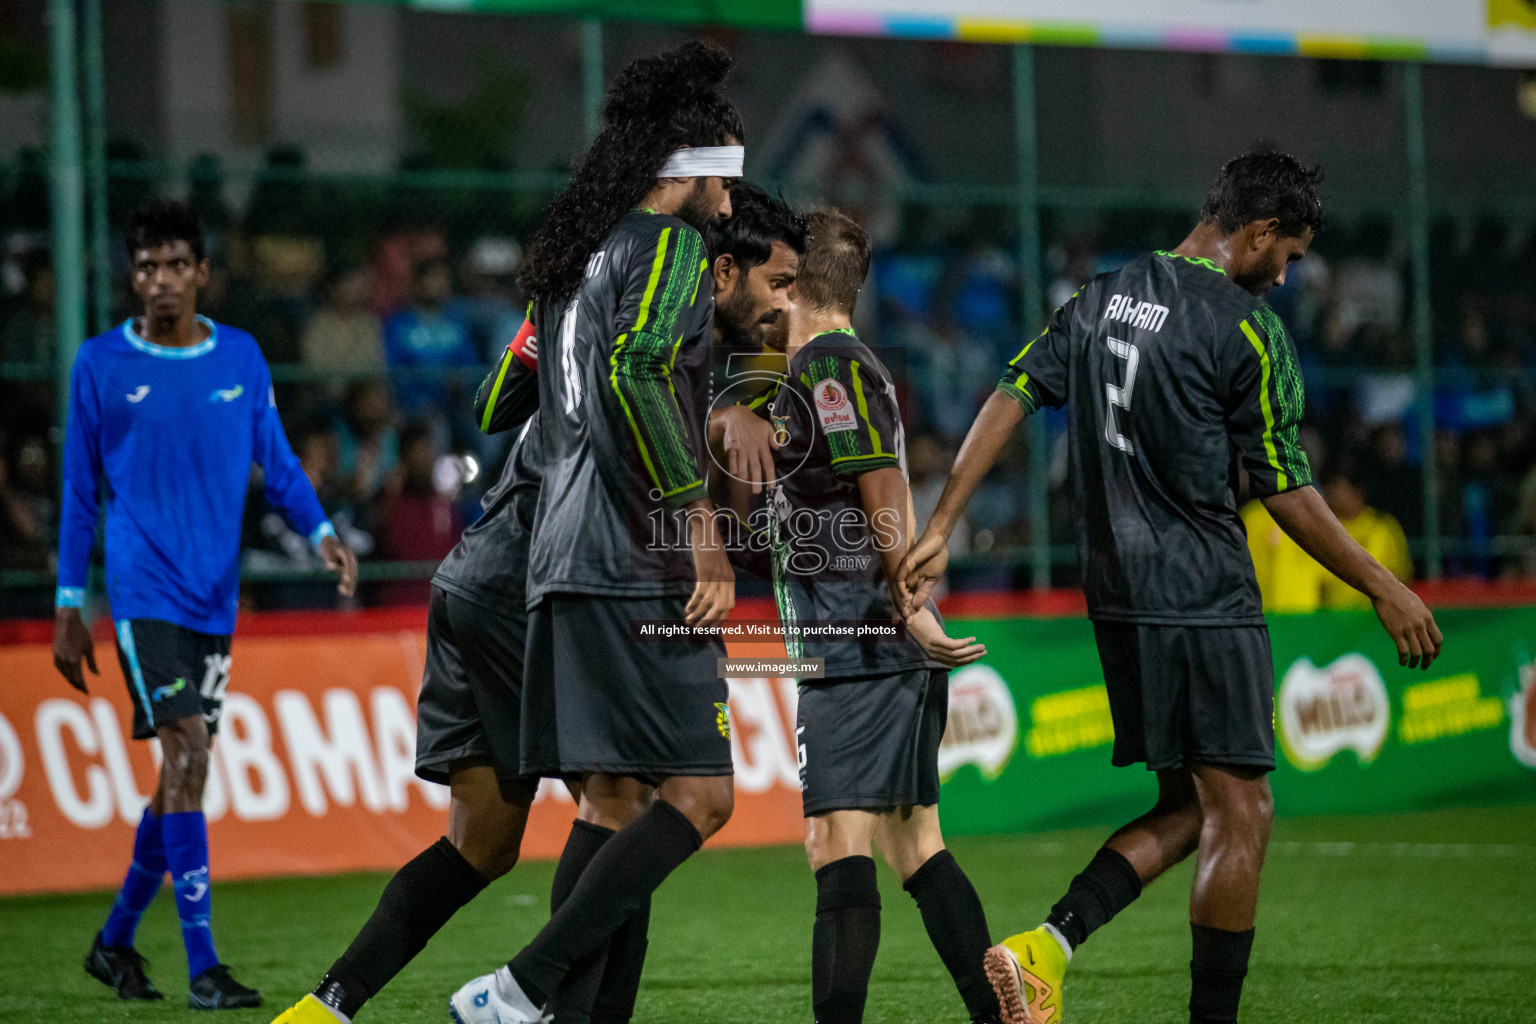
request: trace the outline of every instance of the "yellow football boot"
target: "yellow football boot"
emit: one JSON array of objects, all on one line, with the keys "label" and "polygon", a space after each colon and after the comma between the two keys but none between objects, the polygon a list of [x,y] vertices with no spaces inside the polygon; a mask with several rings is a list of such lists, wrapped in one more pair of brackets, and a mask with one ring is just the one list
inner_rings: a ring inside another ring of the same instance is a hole
[{"label": "yellow football boot", "polygon": [[1061,987],[1067,964],[1067,957],[1060,943],[1043,927],[1013,936],[990,948],[985,955],[985,971],[999,999],[1004,1024],[1062,1024],[1063,1016]]},{"label": "yellow football boot", "polygon": [[313,994],[309,994],[296,1004],[277,1017],[271,1024],[339,1024],[340,1019],[328,1008],[321,1003]]}]

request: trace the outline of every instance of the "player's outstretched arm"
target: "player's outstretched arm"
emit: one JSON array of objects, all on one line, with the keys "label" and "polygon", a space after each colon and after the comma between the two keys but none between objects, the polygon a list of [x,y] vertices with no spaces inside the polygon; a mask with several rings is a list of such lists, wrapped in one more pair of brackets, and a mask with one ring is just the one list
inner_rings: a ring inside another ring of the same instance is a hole
[{"label": "player's outstretched arm", "polygon": [[1424,603],[1350,536],[1314,487],[1304,486],[1261,499],[1278,525],[1312,557],[1349,585],[1369,596],[1380,621],[1398,648],[1400,663],[1411,668],[1428,667],[1441,652],[1443,637],[1431,613]]},{"label": "player's outstretched arm", "polygon": [[[901,555],[907,550],[913,519],[910,491],[900,467],[887,467],[862,474],[858,478],[861,499],[893,598],[893,609],[900,615],[902,594],[895,582],[899,577]],[[949,668],[959,667],[977,660],[986,654],[985,646],[976,642],[976,637],[952,638],[947,635],[934,613],[926,607],[920,607],[907,618],[909,632],[929,657]]]},{"label": "player's outstretched arm", "polygon": [[1024,415],[1024,410],[1017,400],[998,389],[989,397],[962,444],[939,502],[923,534],[902,559],[894,579],[898,590],[898,607],[908,619],[922,608],[935,584],[942,576],[947,566],[949,537],[982,480],[994,464],[1012,432]]}]

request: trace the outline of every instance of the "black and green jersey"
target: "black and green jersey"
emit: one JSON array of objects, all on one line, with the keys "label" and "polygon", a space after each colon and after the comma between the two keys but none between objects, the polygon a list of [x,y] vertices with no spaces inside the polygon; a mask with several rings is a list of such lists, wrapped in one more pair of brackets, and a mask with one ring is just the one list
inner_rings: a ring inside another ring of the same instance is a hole
[{"label": "black and green jersey", "polygon": [[[850,331],[834,331],[815,336],[790,359],[787,378],[751,404],[788,435],[774,456],[778,483],[769,500],[773,583],[782,621],[806,624],[831,620],[892,620],[892,606],[875,534],[890,526],[868,522],[857,479],[866,472],[897,466],[906,475],[905,441],[894,381],[882,361]],[[891,674],[930,664],[915,641],[851,643],[808,638],[801,643],[786,642],[790,657],[823,658],[827,678]]]},{"label": "black and green jersey", "polygon": [[652,596],[691,593],[695,577],[682,506],[708,495],[702,473],[711,380],[710,352],[713,299],[701,235],[678,218],[636,210],[623,216],[588,262],[584,279],[574,295],[557,306],[540,300],[533,311],[539,340],[539,400],[544,482],[538,503],[530,565],[528,606],[555,592],[618,596]]},{"label": "black and green jersey", "polygon": [[1012,360],[998,387],[1029,412],[1072,404],[1069,420],[1070,459],[1086,593],[1092,618],[1145,623],[1233,625],[1263,622],[1261,601],[1235,500],[1238,465],[1247,471],[1254,495],[1270,496],[1311,483],[1310,468],[1296,438],[1303,413],[1303,388],[1294,347],[1277,315],[1211,263],[1158,252],[1091,280],[1053,316],[1047,327]]},{"label": "black and green jersey", "polygon": [[476,418],[485,433],[492,434],[522,426],[496,485],[482,497],[482,513],[436,570],[434,584],[502,614],[521,619],[526,616],[526,580],[535,510],[542,477],[537,406],[537,376],[508,350],[480,387],[475,404]]}]

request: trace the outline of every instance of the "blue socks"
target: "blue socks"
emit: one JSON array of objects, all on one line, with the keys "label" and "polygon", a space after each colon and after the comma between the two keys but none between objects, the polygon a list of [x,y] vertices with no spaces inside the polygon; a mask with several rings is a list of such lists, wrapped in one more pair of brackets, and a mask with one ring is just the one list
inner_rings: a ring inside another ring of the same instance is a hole
[{"label": "blue socks", "polygon": [[195,978],[209,968],[218,964],[210,929],[211,889],[208,866],[208,842],[205,815],[200,811],[165,814],[160,821],[166,859],[171,873],[188,962],[189,977]]},{"label": "blue socks", "polygon": [[102,930],[102,943],[107,946],[133,946],[137,926],[144,912],[157,894],[168,866],[162,839],[161,819],[146,808],[137,829],[131,863],[122,887]]}]

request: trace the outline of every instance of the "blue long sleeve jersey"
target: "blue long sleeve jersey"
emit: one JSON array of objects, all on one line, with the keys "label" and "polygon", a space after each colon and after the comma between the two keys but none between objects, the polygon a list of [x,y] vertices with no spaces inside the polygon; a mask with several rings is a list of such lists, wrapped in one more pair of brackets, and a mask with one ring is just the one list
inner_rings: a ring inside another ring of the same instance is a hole
[{"label": "blue long sleeve jersey", "polygon": [[200,317],[211,336],[188,349],[151,344],[136,333],[131,320],[82,344],[73,367],[65,447],[58,576],[58,604],[78,605],[83,599],[100,502],[107,505],[105,533],[107,593],[114,619],[148,618],[171,622],[201,633],[228,635],[234,630],[238,592],[238,558],[242,519],[252,462],[263,467],[267,499],[315,543],[333,531],[284,433],[274,401],[269,368],[250,334]]}]

